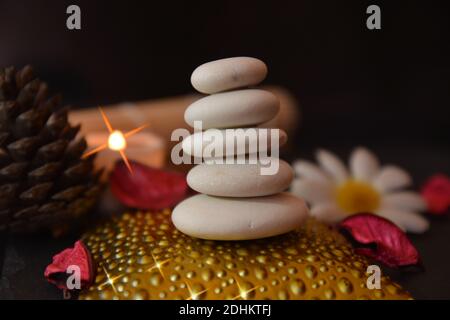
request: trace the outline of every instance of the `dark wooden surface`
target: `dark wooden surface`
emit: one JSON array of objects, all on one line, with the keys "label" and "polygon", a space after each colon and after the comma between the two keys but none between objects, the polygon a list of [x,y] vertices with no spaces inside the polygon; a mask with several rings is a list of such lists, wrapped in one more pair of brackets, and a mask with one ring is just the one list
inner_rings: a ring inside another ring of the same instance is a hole
[{"label": "dark wooden surface", "polygon": [[[62,292],[46,282],[43,276],[43,271],[55,253],[73,244],[79,235],[73,235],[57,240],[51,237],[42,235],[25,237],[13,236],[9,237],[5,249],[3,270],[0,285],[0,299],[62,299]],[[425,268],[424,272],[404,272],[385,270],[390,276],[411,292],[416,299],[450,299],[450,256],[448,252],[448,245],[450,241],[450,216],[431,219],[431,229],[426,234],[409,236],[420,252]],[[382,145],[371,145],[372,149],[382,158],[382,163],[393,163],[401,165],[410,171],[419,186],[429,175],[438,172],[450,173],[450,152],[446,145],[439,146],[415,145],[386,142]],[[330,143],[327,147],[343,157],[347,156],[351,148],[344,146],[335,147]],[[289,158],[294,158],[297,153],[306,158],[312,158],[312,148],[306,145],[301,148],[305,151],[296,150]]]}]

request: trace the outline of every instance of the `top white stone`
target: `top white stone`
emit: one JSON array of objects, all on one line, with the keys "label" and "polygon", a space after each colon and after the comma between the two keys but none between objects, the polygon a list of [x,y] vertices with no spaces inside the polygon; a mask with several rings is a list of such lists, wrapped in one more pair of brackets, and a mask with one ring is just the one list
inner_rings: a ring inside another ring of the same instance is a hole
[{"label": "top white stone", "polygon": [[233,58],[227,58],[206,63],[196,68],[191,76],[191,82],[194,88],[200,92],[207,94],[211,94],[223,91],[250,86],[258,84],[264,80],[267,74],[267,68],[264,62],[258,59],[250,57],[235,57]]}]

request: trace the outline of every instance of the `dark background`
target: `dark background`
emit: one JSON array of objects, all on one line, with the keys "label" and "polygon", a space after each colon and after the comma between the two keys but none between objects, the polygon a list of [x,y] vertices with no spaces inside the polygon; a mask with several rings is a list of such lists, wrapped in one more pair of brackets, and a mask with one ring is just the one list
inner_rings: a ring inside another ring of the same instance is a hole
[{"label": "dark background", "polygon": [[[418,187],[430,175],[436,172],[449,173],[450,155],[448,144],[450,121],[450,10],[447,1],[302,1],[184,1],[122,1],[0,0],[0,66],[33,64],[38,74],[49,82],[52,89],[63,91],[66,102],[80,107],[169,96],[193,92],[188,79],[193,69],[201,63],[225,57],[246,55],[260,58],[269,65],[268,84],[282,85],[290,90],[300,102],[302,109],[302,127],[294,138],[298,148],[292,156],[311,157],[313,149],[319,146],[327,147],[345,158],[353,146],[363,144],[372,148],[384,162],[394,162],[411,171]],[[70,244],[73,238],[57,243],[50,239],[10,239],[4,268],[11,277],[2,279],[0,298],[60,298],[59,292],[41,280],[42,271],[54,252]],[[416,298],[450,298],[450,259],[447,246],[450,239],[450,220],[432,219],[431,231],[425,235],[411,237],[422,254],[427,271],[420,274],[395,273],[394,278],[411,291]],[[66,7],[77,3],[82,9],[82,31],[66,30]],[[382,12],[382,30],[371,31],[366,28],[366,9],[369,4],[379,4]]]},{"label": "dark background", "polygon": [[[269,75],[266,82],[288,87],[301,103],[304,116],[302,136],[327,144],[330,138],[344,140],[351,138],[353,143],[371,140],[443,140],[449,138],[450,116],[450,7],[447,1],[357,1],[203,1],[122,1],[0,0],[0,65],[23,65],[31,62],[42,77],[49,81],[55,90],[62,90],[68,102],[80,107],[174,95],[192,92],[189,77],[194,68],[204,62],[229,56],[246,55],[259,57],[269,65]],[[66,29],[66,9],[69,4],[78,4],[82,11],[82,31],[70,31]],[[382,30],[371,31],[366,28],[366,9],[369,4],[379,4],[382,10]]]}]

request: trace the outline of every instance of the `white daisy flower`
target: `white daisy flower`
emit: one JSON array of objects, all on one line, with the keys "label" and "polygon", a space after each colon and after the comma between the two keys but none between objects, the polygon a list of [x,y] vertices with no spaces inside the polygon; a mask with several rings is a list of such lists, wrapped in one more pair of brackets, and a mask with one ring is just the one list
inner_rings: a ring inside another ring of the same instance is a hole
[{"label": "white daisy flower", "polygon": [[402,190],[412,184],[412,180],[409,174],[401,168],[392,165],[380,166],[377,157],[366,148],[360,147],[353,150],[349,163],[350,171],[337,156],[326,150],[319,150],[316,155],[319,166],[307,161],[300,160],[295,162],[293,166],[297,175],[291,186],[291,191],[295,194],[304,198],[311,206],[311,215],[324,222],[331,224],[338,222],[350,215],[363,212],[370,212],[388,219],[407,232],[422,233],[430,227],[428,221],[417,212],[426,210],[426,204],[420,195],[415,192]]}]

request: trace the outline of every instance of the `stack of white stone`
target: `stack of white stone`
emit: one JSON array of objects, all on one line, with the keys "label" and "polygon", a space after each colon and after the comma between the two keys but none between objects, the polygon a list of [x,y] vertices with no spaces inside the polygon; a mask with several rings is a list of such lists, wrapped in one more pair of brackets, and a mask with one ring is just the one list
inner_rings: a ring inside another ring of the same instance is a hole
[{"label": "stack of white stone", "polygon": [[[292,182],[294,172],[288,163],[279,159],[279,169],[274,175],[261,175],[261,164],[201,164],[193,168],[186,177],[189,186],[200,193],[182,202],[173,210],[172,221],[180,231],[194,237],[215,240],[242,240],[262,238],[281,234],[298,228],[306,218],[308,211],[304,201],[290,194],[284,192]],[[185,113],[185,120],[189,125],[194,126],[194,121],[201,121],[203,129],[215,128],[220,129],[257,126],[274,118],[279,110],[279,101],[272,93],[258,89],[239,89],[259,84],[267,76],[267,67],[261,60],[248,57],[236,57],[209,62],[198,67],[192,74],[191,83],[200,92],[210,94],[189,106]],[[195,133],[183,142],[183,152],[195,156],[202,155],[204,137]],[[280,145],[286,142],[286,134],[280,129],[279,141]],[[229,152],[224,147],[225,153]]]}]

